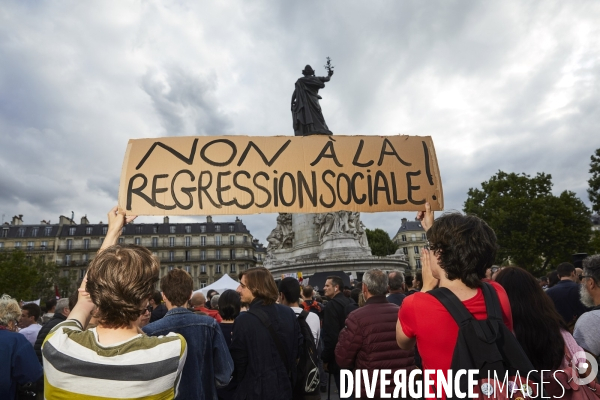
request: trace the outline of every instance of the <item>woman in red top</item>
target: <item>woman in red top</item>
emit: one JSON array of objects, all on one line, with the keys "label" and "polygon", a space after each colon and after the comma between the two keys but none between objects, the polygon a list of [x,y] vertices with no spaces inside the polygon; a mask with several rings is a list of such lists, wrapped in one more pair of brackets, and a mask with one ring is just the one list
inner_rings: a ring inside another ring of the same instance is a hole
[{"label": "woman in red top", "polygon": [[[497,246],[495,233],[484,221],[474,216],[467,216],[457,213],[445,214],[434,221],[433,214],[427,202],[425,212],[419,212],[417,216],[427,233],[430,247],[423,250],[422,261],[423,288],[420,292],[406,298],[400,309],[396,332],[397,343],[404,350],[412,349],[416,341],[424,369],[443,370],[445,375],[450,368],[459,327],[444,306],[436,299],[426,292],[439,286],[447,288],[457,296],[476,319],[481,320],[488,318],[481,288],[481,280],[485,275],[486,270],[494,263]],[[500,300],[504,323],[512,331],[512,318],[509,300],[503,288],[495,282],[491,282]]]}]

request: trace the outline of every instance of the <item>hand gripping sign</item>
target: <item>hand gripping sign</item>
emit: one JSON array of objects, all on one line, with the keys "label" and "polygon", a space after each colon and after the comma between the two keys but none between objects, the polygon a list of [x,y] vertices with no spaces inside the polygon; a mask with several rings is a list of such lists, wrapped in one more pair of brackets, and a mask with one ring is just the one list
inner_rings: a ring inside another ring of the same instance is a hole
[{"label": "hand gripping sign", "polygon": [[119,205],[129,215],[202,215],[274,213],[319,213],[343,210],[359,212],[408,211],[423,210],[425,202],[429,202],[434,210],[443,210],[443,191],[436,155],[431,137],[399,136],[274,136],[270,137],[226,136],[173,137],[153,139],[133,139],[129,141],[122,170],[119,193]]}]

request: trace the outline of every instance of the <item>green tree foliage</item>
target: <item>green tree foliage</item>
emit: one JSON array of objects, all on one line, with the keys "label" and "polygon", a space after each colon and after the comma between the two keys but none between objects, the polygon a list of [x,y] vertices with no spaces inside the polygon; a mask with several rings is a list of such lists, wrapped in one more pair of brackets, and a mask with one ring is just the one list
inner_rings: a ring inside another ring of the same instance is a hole
[{"label": "green tree foliage", "polygon": [[596,212],[600,212],[600,149],[596,149],[595,154],[591,156],[590,170],[588,171],[593,175],[588,181],[589,186],[588,193],[589,198],[592,203],[592,210]]},{"label": "green tree foliage", "polygon": [[590,212],[583,202],[575,196],[574,192],[566,191],[555,197],[551,192],[552,187],[551,174],[538,173],[534,178],[524,174],[507,173],[500,171],[487,182],[483,182],[481,188],[471,188],[468,192],[468,197],[464,205],[464,211],[478,216],[487,222],[494,230],[498,239],[499,249],[496,262],[500,264],[508,260],[538,275],[543,273],[551,266],[555,266],[561,262],[571,260],[571,255],[588,249],[591,232]]},{"label": "green tree foliage", "polygon": [[0,252],[0,294],[6,293],[19,300],[30,300],[51,298],[54,294],[54,284],[56,283],[58,271],[56,265],[52,263],[46,263],[42,260],[38,258],[30,258],[22,251],[17,250],[10,252]]},{"label": "green tree foliage", "polygon": [[366,229],[367,239],[373,255],[380,256],[386,256],[392,254],[394,254],[398,247],[390,238],[387,232],[378,228],[374,230]]}]

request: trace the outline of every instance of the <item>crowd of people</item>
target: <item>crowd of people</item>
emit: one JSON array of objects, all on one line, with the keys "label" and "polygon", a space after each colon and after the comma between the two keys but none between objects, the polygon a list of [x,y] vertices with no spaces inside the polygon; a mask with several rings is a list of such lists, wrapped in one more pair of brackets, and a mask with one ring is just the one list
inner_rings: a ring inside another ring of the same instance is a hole
[{"label": "crowd of people", "polygon": [[[539,279],[518,266],[494,267],[497,246],[495,232],[481,219],[456,213],[445,214],[435,219],[429,205],[417,216],[426,231],[428,243],[422,255],[422,269],[407,282],[402,272],[371,269],[351,287],[345,287],[340,276],[328,276],[321,294],[289,277],[277,283],[267,268],[258,267],[240,272],[238,290],[194,294],[192,277],[182,269],[171,270],[159,281],[159,262],[147,248],[117,243],[123,227],[131,218],[115,208],[109,212],[109,227],[103,245],[89,267],[78,291],[72,297],[46,301],[45,313],[35,303],[22,305],[5,294],[0,300],[0,399],[128,398],[161,399],[320,399],[323,391],[340,389],[343,370],[438,371],[444,375],[457,365],[459,344],[467,325],[457,323],[457,313],[462,312],[474,327],[480,321],[493,321],[504,328],[495,331],[504,343],[514,340],[526,366],[548,376],[562,370],[573,391],[588,388],[593,395],[600,396],[596,379],[574,388],[571,365],[588,365],[576,373],[582,378],[594,373],[591,361],[600,355],[600,254],[587,257],[579,268],[565,261],[553,273]],[[375,388],[374,398],[385,398],[392,390]],[[543,387],[549,395],[561,393],[555,383]],[[366,398],[365,380],[361,382],[355,398]],[[426,392],[436,392],[435,382]]]}]

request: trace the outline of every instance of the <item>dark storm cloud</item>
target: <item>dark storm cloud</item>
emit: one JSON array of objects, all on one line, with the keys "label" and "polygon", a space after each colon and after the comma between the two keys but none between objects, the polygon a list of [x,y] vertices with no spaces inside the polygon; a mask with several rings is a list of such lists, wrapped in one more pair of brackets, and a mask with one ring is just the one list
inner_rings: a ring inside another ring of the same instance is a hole
[{"label": "dark storm cloud", "polygon": [[[552,174],[556,192],[573,190],[586,202],[589,157],[600,144],[596,131],[600,123],[598,81],[600,74],[600,4],[592,1],[517,1],[495,2],[457,1],[380,1],[310,1],[296,2],[257,2],[225,1],[217,3],[151,2],[64,2],[51,4],[9,1],[0,10],[0,164],[0,213],[25,215],[26,221],[55,218],[60,214],[88,215],[92,221],[106,220],[105,213],[116,201],[122,158],[129,138],[183,135],[247,134],[252,135],[291,135],[290,99],[301,70],[308,63],[322,76],[326,55],[332,58],[336,73],[321,94],[325,119],[335,134],[404,134],[433,136],[443,181],[446,209],[462,209],[468,188],[478,186],[498,171]],[[362,219],[370,229],[380,227],[395,235],[402,217],[414,219],[414,213],[365,213]],[[275,224],[274,214],[242,216],[250,231],[263,242]]]}]

